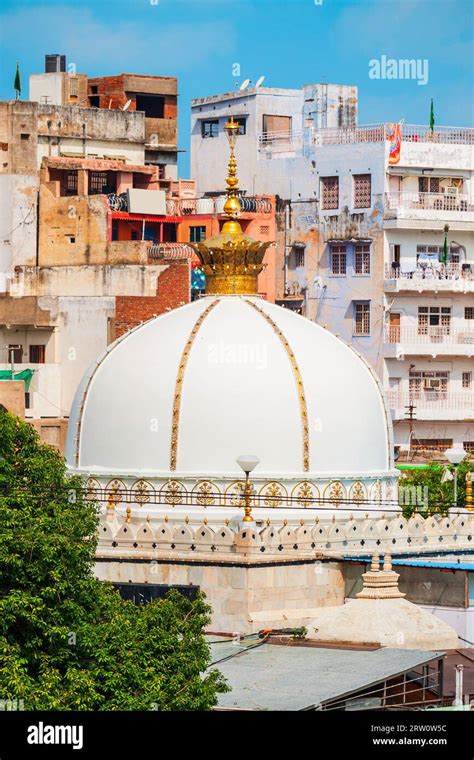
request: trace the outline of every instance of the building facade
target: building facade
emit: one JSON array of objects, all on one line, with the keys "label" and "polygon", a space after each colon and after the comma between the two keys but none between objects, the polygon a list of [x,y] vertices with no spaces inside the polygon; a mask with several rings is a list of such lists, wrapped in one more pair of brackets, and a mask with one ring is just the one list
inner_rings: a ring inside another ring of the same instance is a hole
[{"label": "building facade", "polygon": [[192,104],[192,166],[199,193],[212,194],[219,189],[206,156],[225,149],[221,120],[231,113],[242,123],[236,150],[242,187],[277,192],[275,300],[326,326],[364,356],[382,378],[394,421],[395,445],[401,454],[415,449],[430,458],[454,444],[474,449],[474,410],[472,368],[474,336],[474,234],[473,129],[402,125],[398,162],[391,162],[390,124],[357,125],[357,88],[328,85],[305,86],[301,91],[257,89],[195,100]]}]

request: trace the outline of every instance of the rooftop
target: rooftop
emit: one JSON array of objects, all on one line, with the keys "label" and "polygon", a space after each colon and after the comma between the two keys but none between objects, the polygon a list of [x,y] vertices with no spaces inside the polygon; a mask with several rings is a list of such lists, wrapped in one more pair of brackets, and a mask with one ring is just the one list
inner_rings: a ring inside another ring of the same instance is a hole
[{"label": "rooftop", "polygon": [[416,668],[444,656],[444,652],[394,649],[384,648],[373,651],[360,651],[300,646],[285,646],[264,643],[260,645],[237,644],[233,641],[209,636],[213,663],[222,673],[232,687],[232,691],[219,695],[218,707],[226,709],[298,711],[316,709],[325,702],[350,695]]}]

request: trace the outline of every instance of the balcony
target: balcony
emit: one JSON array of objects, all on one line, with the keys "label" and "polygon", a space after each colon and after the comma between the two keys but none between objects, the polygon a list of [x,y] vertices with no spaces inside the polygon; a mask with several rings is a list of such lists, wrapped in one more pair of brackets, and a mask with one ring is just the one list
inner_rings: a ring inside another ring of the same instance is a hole
[{"label": "balcony", "polygon": [[304,130],[291,130],[293,131],[271,132],[262,132],[258,134],[258,149],[261,153],[265,153],[267,157],[271,158],[275,155],[286,158],[288,154],[293,155],[301,152],[303,146]]},{"label": "balcony", "polygon": [[385,328],[385,358],[400,358],[404,355],[410,354],[417,355],[429,355],[433,357],[440,355],[454,355],[470,357],[474,355],[474,330],[453,328],[448,326],[411,327],[399,326],[390,326]]},{"label": "balcony", "polygon": [[474,418],[474,391],[459,392],[439,391],[429,391],[413,393],[408,392],[388,391],[386,396],[393,419],[399,420],[406,419],[409,405],[413,404],[415,420],[449,420],[456,421]]},{"label": "balcony", "polygon": [[454,264],[450,263],[446,265],[440,264],[423,266],[418,265],[413,272],[404,272],[387,264],[385,266],[385,277],[384,288],[386,292],[395,293],[404,291],[421,293],[425,291],[432,293],[445,292],[470,293],[474,292],[474,274],[471,264]]},{"label": "balcony", "polygon": [[[424,192],[395,192],[386,193],[384,215],[385,227],[398,227],[403,226],[399,222],[411,222],[407,226],[418,226],[412,222],[437,221],[442,227],[446,222],[451,225],[457,221],[468,225],[467,229],[474,228],[474,205],[467,194],[430,193]],[[396,220],[398,224],[391,224],[391,220]]]}]

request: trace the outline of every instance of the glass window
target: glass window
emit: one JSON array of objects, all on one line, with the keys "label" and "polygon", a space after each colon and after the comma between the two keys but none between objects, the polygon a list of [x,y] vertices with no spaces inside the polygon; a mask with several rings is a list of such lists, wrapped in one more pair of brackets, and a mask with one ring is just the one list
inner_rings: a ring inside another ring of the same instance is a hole
[{"label": "glass window", "polygon": [[219,130],[219,123],[217,118],[212,120],[203,120],[201,123],[201,134],[202,138],[213,138],[218,136]]}]

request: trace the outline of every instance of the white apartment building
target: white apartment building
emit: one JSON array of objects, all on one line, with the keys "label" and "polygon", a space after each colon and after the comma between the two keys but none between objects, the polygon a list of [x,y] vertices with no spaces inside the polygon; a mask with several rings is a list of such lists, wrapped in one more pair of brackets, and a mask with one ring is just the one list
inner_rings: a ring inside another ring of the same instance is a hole
[{"label": "white apartment building", "polygon": [[[223,122],[230,113],[243,119],[242,134],[237,143],[238,172],[243,190],[279,194],[284,201],[278,228],[276,272],[283,272],[280,285],[280,302],[314,319],[347,341],[372,364],[382,379],[394,422],[395,445],[401,452],[416,449],[429,453],[455,445],[474,450],[474,129],[420,126],[403,124],[399,163],[389,165],[390,144],[386,124],[356,125],[357,95],[354,88],[337,87],[337,96],[331,85],[314,85],[295,91],[275,90],[269,92],[234,93],[192,101],[192,166],[200,193],[213,193],[220,189],[220,177],[203,159],[216,144],[218,154],[224,149]],[[342,99],[339,109],[321,108],[321,87]],[[286,116],[286,126],[263,119],[270,110],[281,119]],[[208,130],[214,130],[213,140],[208,139]]]}]

